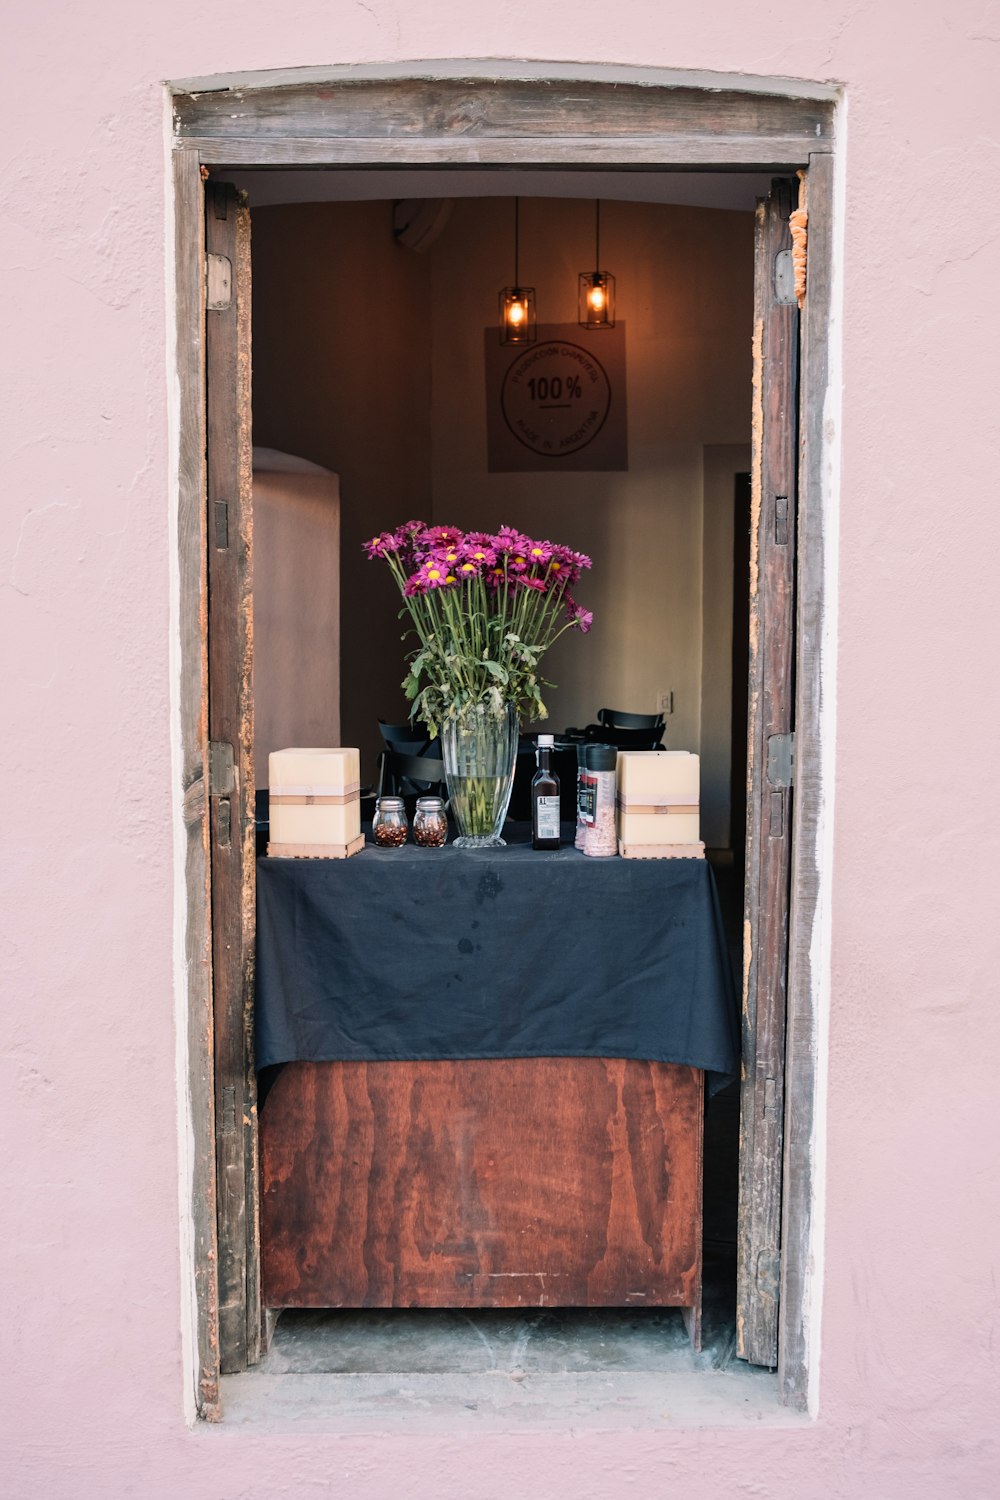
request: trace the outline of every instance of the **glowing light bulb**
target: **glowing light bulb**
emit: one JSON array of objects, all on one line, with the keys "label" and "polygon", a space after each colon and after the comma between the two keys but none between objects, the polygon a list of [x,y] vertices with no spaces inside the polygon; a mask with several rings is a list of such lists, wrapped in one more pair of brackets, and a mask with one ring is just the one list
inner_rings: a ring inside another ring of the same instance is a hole
[{"label": "glowing light bulb", "polygon": [[534,289],[514,285],[501,290],[499,302],[500,340],[502,344],[529,344],[535,341]]},{"label": "glowing light bulb", "polygon": [[595,330],[615,327],[615,277],[609,272],[598,270],[579,274],[578,318],[582,327]]}]

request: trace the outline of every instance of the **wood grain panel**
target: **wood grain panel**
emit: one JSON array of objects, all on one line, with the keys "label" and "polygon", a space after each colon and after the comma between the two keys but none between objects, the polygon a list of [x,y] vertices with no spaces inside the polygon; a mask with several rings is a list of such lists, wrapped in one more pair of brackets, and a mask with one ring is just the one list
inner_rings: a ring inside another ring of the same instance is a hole
[{"label": "wood grain panel", "polygon": [[459,1307],[700,1305],[703,1074],[689,1067],[621,1060],[547,1058],[418,1062],[298,1063],[286,1065],[269,1095],[261,1118],[263,1296],[268,1307]]},{"label": "wood grain panel", "polygon": [[772,781],[769,771],[769,739],[790,733],[793,723],[794,609],[797,440],[798,310],[794,301],[779,302],[775,282],[777,256],[791,246],[788,218],[795,198],[792,182],[780,178],[757,210],[755,267],[753,446],[751,481],[750,631],[747,812],[737,1336],[739,1354],[755,1364],[777,1364],[783,1129],[784,1069],[792,788]]},{"label": "wood grain panel", "polygon": [[205,218],[206,251],[229,261],[232,292],[227,305],[206,312],[206,371],[208,524],[208,739],[231,749],[234,778],[231,788],[211,788],[210,838],[213,945],[214,1039],[220,1345],[222,1372],[241,1370],[258,1357],[260,1340],[255,1085],[252,1057],[255,871],[252,663],[252,527],[250,399],[250,221],[247,206],[230,185],[209,185]]},{"label": "wood grain panel", "polygon": [[786,1047],[785,1153],[782,1202],[781,1335],[779,1342],[779,1387],[785,1402],[804,1410],[808,1403],[810,1344],[808,1334],[816,1262],[813,1221],[813,1166],[819,1038],[816,998],[823,966],[822,945],[817,943],[823,837],[824,777],[831,774],[822,749],[826,550],[824,508],[831,503],[825,425],[831,421],[828,410],[830,317],[832,296],[834,190],[832,158],[818,154],[810,159],[808,178],[808,276],[802,323],[800,386],[801,435],[797,561],[796,754]]},{"label": "wood grain panel", "polygon": [[197,153],[199,161],[216,168],[347,166],[357,167],[400,166],[499,168],[515,165],[589,169],[652,170],[729,168],[762,171],[786,169],[806,161],[809,142],[799,135],[742,134],[711,137],[678,132],[667,137],[649,136],[498,136],[485,139],[456,137],[351,137],[334,135],[289,139],[234,135],[185,138],[184,147]]},{"label": "wood grain panel", "polygon": [[329,139],[393,140],[402,143],[415,138],[487,142],[495,138],[539,138],[554,144],[565,137],[646,139],[680,137],[728,142],[739,137],[780,137],[796,142],[794,158],[804,159],[832,134],[832,105],[826,101],[795,99],[785,95],[620,83],[508,80],[406,79],[361,81],[208,91],[174,97],[177,133],[180,138],[253,138],[259,142]]}]

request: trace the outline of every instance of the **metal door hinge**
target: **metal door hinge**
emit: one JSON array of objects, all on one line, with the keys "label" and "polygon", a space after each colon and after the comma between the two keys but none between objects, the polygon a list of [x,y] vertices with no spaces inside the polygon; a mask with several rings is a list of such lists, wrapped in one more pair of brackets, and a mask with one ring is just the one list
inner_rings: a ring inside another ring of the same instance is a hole
[{"label": "metal door hinge", "polygon": [[774,499],[774,539],[776,545],[787,546],[789,537],[789,500],[787,496],[776,495]]},{"label": "metal door hinge", "polygon": [[784,249],[777,252],[774,259],[774,273],[773,277],[775,301],[780,305],[795,304],[797,300],[795,286],[795,269],[791,249]]},{"label": "metal door hinge", "polygon": [[775,788],[792,787],[794,780],[794,756],[795,734],[791,733],[769,736],[767,744],[767,778],[770,785]]},{"label": "metal door hinge", "polygon": [[232,298],[232,264],[227,257],[209,252],[206,257],[206,305],[208,310],[224,310],[230,307]]},{"label": "metal door hinge", "polygon": [[215,545],[217,549],[226,549],[229,545],[229,530],[228,503],[224,501],[216,501],[214,506],[215,526]]},{"label": "metal door hinge", "polygon": [[213,797],[230,797],[235,789],[235,770],[233,746],[226,742],[209,742],[209,795]]}]

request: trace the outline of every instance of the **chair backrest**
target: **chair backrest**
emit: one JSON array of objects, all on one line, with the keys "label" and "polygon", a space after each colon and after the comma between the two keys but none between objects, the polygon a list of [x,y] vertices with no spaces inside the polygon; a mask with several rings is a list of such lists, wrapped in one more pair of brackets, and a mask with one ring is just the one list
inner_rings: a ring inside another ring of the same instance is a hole
[{"label": "chair backrest", "polygon": [[585,737],[589,742],[611,745],[620,750],[649,751],[663,749],[662,731],[655,727],[648,729],[634,729],[607,727],[602,724],[585,726]]},{"label": "chair backrest", "polygon": [[431,735],[426,724],[418,722],[409,722],[402,724],[391,724],[379,719],[378,723],[383,742],[387,748],[402,754],[420,756],[430,755],[434,757],[440,756],[440,742],[439,737]]},{"label": "chair backrest", "polygon": [[597,715],[598,722],[604,727],[625,730],[657,730],[661,735],[664,728],[664,716],[660,714],[637,714],[610,708],[602,708]]},{"label": "chair backrest", "polygon": [[663,749],[664,718],[662,714],[637,714],[610,708],[603,708],[597,713],[598,724],[586,727],[585,734],[589,740],[613,745],[622,750],[656,750]]},{"label": "chair backrest", "polygon": [[379,794],[404,796],[437,795],[447,797],[443,760],[437,757],[408,755],[387,747],[379,756]]}]

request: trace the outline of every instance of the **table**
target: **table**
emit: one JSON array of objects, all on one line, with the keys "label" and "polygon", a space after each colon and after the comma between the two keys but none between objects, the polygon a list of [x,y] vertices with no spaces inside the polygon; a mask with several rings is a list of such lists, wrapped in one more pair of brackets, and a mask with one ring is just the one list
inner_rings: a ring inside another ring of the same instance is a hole
[{"label": "table", "polygon": [[257,868],[256,1059],[258,1068],[291,1061],[593,1056],[686,1064],[706,1071],[712,1091],[730,1081],[738,1070],[739,1030],[730,967],[711,867],[705,860],[589,859],[572,848],[572,827],[563,824],[564,845],[559,851],[533,852],[528,829],[508,823],[506,850],[368,848],[350,860],[261,859]]},{"label": "table", "polygon": [[678,1305],[697,1341],[701,1274],[701,1171],[703,1080],[723,1084],[738,1066],[738,1020],[711,872],[705,861],[591,861],[570,848],[536,855],[518,833],[507,851],[366,850],[350,861],[259,861],[257,1064],[286,1063],[261,1110],[262,1262],[266,1306],[371,1306]]}]

